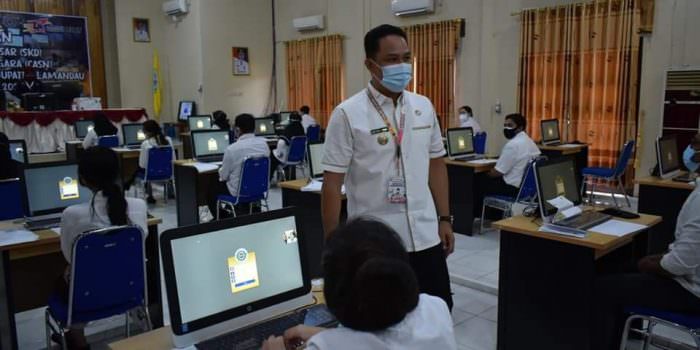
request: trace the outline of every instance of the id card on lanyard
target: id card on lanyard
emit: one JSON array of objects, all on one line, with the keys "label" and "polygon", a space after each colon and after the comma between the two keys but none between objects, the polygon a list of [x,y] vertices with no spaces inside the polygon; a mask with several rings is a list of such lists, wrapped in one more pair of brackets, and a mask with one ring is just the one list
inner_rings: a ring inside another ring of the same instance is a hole
[{"label": "id card on lanyard", "polygon": [[396,146],[395,163],[396,175],[390,178],[387,184],[387,202],[394,204],[404,204],[407,202],[405,178],[402,173],[401,144],[404,135],[405,119],[405,114],[402,109],[400,113],[400,119],[398,123],[398,130],[392,125],[387,116],[379,104],[369,90],[367,90],[367,94],[370,101],[386,125],[386,127],[394,140]]}]

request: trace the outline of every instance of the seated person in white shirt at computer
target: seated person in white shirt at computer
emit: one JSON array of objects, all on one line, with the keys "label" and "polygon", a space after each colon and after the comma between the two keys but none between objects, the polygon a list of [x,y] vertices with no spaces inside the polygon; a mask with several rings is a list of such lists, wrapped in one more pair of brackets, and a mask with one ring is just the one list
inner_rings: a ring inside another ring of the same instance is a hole
[{"label": "seated person in white shirt at computer", "polygon": [[342,326],[334,329],[326,329],[301,325],[285,331],[284,337],[270,337],[263,346],[263,350],[281,350],[303,341],[309,350],[390,349],[404,350],[433,349],[447,350],[456,349],[452,320],[447,305],[441,298],[419,293],[418,282],[409,263],[408,254],[398,234],[385,224],[375,220],[359,218],[355,219],[336,229],[326,242],[323,259],[324,279],[324,294],[327,306]]},{"label": "seated person in white shirt at computer", "polygon": [[307,131],[309,126],[313,125],[317,125],[317,123],[315,119],[309,114],[310,112],[310,107],[305,105],[300,108],[301,115],[302,113],[301,121],[305,134]]},{"label": "seated person in white shirt at computer", "polygon": [[[116,184],[119,167],[117,155],[112,149],[96,146],[85,150],[81,155],[78,166],[78,174],[80,183],[91,190],[93,194],[92,200],[84,203],[70,206],[63,211],[60,227],[61,231],[60,239],[62,252],[69,265],[71,264],[73,244],[79,235],[87,231],[109,227],[132,224],[138,226],[144,234],[144,239],[148,232],[147,227],[147,209],[146,204],[143,200],[134,198],[125,198],[122,189]],[[74,325],[67,334],[68,349],[89,349],[83,331],[84,325]],[[65,275],[56,282],[56,294],[67,301],[69,296],[69,278],[70,266],[67,266]]]},{"label": "seated person in white shirt at computer", "polygon": [[489,173],[490,180],[487,189],[487,194],[508,195],[513,197],[517,196],[523,176],[530,161],[534,159],[541,154],[540,150],[535,143],[528,135],[525,131],[526,125],[526,121],[525,117],[519,114],[509,114],[505,119],[503,132],[508,141],[504,146],[495,167]]},{"label": "seated person in white shirt at computer", "polygon": [[668,251],[664,254],[646,256],[638,262],[636,270],[631,273],[604,276],[598,279],[594,298],[596,309],[594,342],[592,349],[606,350],[619,349],[621,337],[627,315],[623,312],[625,307],[634,306],[693,316],[700,316],[700,184],[689,196],[678,215],[674,242],[669,245]]},{"label": "seated person in white shirt at computer", "polygon": [[117,135],[119,131],[103,113],[97,113],[93,118],[93,128],[89,129],[82,143],[83,149],[86,149],[98,145],[98,141],[99,137]]},{"label": "seated person in white shirt at computer", "polygon": [[474,134],[481,133],[481,128],[479,124],[474,117],[472,110],[470,106],[465,105],[459,108],[458,112],[459,116],[460,127],[472,127]]},{"label": "seated person in white shirt at computer", "polygon": [[[125,190],[128,191],[135,180],[137,174],[145,174],[146,169],[148,164],[149,150],[154,147],[168,146],[172,147],[172,141],[170,137],[165,136],[159,124],[153,120],[148,120],[143,123],[142,129],[147,139],[143,141],[140,148],[139,161],[139,168],[131,179],[125,183]],[[147,203],[155,205],[156,201],[152,194],[152,189],[150,184],[146,184],[147,199]],[[173,160],[175,160],[175,152],[173,148]],[[173,195],[174,191],[169,191],[171,197]]]},{"label": "seated person in white shirt at computer", "polygon": [[[218,195],[223,194],[237,196],[241,174],[243,164],[246,158],[258,156],[270,157],[270,152],[268,144],[264,138],[255,136],[255,118],[249,114],[241,114],[236,117],[234,126],[238,134],[237,141],[227,147],[224,153],[222,164],[219,170],[219,181],[213,190],[211,190],[208,205],[211,212],[212,216],[216,217],[216,205]],[[250,208],[248,204],[241,204],[236,207],[237,214],[248,214]],[[225,210],[220,211],[222,219],[227,214]],[[257,211],[260,208],[253,208]]]},{"label": "seated person in white shirt at computer", "polygon": [[213,117],[213,120],[212,129],[225,130],[230,130],[231,128],[228,118],[226,113],[220,110],[218,110],[212,113]]},{"label": "seated person in white shirt at computer", "polygon": [[[282,135],[279,140],[277,146],[273,151],[273,157],[271,157],[270,180],[272,178],[277,168],[286,158],[292,138],[298,136],[305,136],[304,128],[302,125],[302,119],[298,112],[291,113],[289,123],[285,128]],[[292,179],[296,178],[292,170]]]}]

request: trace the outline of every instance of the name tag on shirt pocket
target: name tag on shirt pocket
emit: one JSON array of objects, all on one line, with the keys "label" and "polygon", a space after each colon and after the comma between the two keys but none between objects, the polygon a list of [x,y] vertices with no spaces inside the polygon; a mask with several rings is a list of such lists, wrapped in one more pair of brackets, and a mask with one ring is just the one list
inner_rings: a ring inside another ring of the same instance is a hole
[{"label": "name tag on shirt pocket", "polygon": [[433,126],[431,125],[426,125],[422,126],[417,126],[412,128],[412,130],[416,131],[429,129]]},{"label": "name tag on shirt pocket", "polygon": [[370,130],[371,135],[375,135],[380,133],[389,132],[389,128],[388,127],[384,127],[382,128],[381,128]]}]

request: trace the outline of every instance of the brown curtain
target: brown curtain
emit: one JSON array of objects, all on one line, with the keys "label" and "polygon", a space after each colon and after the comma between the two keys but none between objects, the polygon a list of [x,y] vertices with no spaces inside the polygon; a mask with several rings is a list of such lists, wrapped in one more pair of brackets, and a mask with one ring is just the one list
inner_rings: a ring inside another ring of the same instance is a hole
[{"label": "brown curtain", "polygon": [[333,110],[344,98],[344,68],[342,58],[342,46],[343,38],[340,34],[286,42],[286,53],[287,65],[286,72],[288,101],[287,105],[289,109],[297,109],[304,105],[309,105],[311,113],[323,128],[325,128]]},{"label": "brown curtain", "polygon": [[[91,68],[92,96],[101,97],[103,105],[107,105],[107,99],[105,75],[104,54],[102,42],[102,34],[100,4],[100,0],[0,0],[0,10],[43,13],[59,15],[63,15],[82,16],[87,17],[87,22],[90,60]],[[87,85],[84,88],[84,93],[89,94],[91,86]]]},{"label": "brown curtain", "polygon": [[519,95],[520,112],[528,118],[528,133],[536,140],[540,139],[540,121],[544,119],[559,119],[562,126],[562,135],[565,140],[578,140],[589,144],[589,166],[613,167],[624,142],[635,138],[636,128],[638,92],[639,42],[640,8],[638,0],[598,0],[591,3],[562,6],[555,8],[527,10],[522,13],[522,26]]},{"label": "brown curtain", "polygon": [[403,27],[408,37],[408,42],[414,58],[414,78],[409,86],[409,90],[427,96],[432,102],[439,117],[440,124],[444,129],[449,126],[455,115],[455,73],[457,51],[459,47],[463,23],[463,19],[457,19]]}]

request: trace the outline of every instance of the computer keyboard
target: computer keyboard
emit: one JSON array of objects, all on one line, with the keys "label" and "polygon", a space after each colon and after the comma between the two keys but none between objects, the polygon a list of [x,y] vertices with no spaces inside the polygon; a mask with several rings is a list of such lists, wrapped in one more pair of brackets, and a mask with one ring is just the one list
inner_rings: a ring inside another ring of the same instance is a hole
[{"label": "computer keyboard", "polygon": [[577,216],[559,221],[553,224],[560,226],[564,226],[581,230],[586,230],[604,222],[612,218],[610,215],[604,214],[597,211],[586,211]]},{"label": "computer keyboard", "polygon": [[676,182],[691,182],[695,180],[697,176],[695,174],[689,173],[687,174],[686,174],[674,177],[672,180]]},{"label": "computer keyboard", "polygon": [[338,323],[324,305],[317,305],[310,308],[301,310],[287,315],[260,323],[244,329],[225,334],[215,338],[196,344],[196,349],[207,350],[232,349],[241,350],[258,350],[261,348],[263,341],[272,335],[277,336],[282,336],[286,330],[295,326],[302,324],[311,326],[328,327]]},{"label": "computer keyboard", "polygon": [[61,219],[60,215],[56,217],[48,218],[47,219],[35,220],[27,221],[25,224],[26,228],[30,230],[35,230],[55,228],[60,226]]}]

